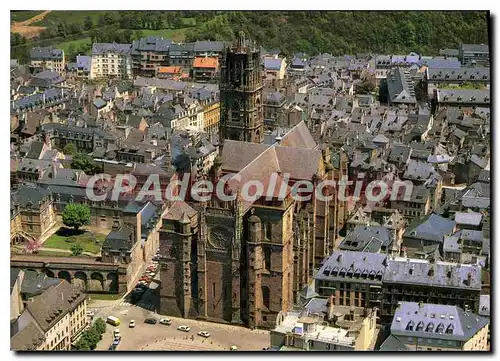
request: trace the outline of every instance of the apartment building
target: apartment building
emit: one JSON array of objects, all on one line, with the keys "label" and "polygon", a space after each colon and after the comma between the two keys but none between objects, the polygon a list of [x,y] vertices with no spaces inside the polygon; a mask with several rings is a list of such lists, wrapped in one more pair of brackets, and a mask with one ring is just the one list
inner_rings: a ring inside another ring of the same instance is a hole
[{"label": "apartment building", "polygon": [[40,350],[47,351],[70,350],[71,344],[75,339],[84,329],[87,324],[86,305],[86,294],[76,287],[72,285],[65,280],[61,280],[56,284],[51,286],[41,294],[30,298],[27,302],[24,310],[17,320],[14,324],[13,329],[14,334],[11,338],[11,349],[16,350],[31,351]]},{"label": "apartment building", "polygon": [[148,37],[133,41],[131,49],[132,71],[133,76],[147,76],[152,77],[155,75],[157,68],[167,66],[169,65],[169,48],[172,43],[172,41],[161,37],[149,36]]},{"label": "apartment building", "polygon": [[94,43],[92,49],[92,63],[90,77],[91,79],[108,78],[116,78],[129,79],[132,75],[131,44],[105,43]]},{"label": "apartment building", "polygon": [[470,311],[459,307],[439,304],[408,302],[401,302],[396,310],[391,324],[390,335],[380,347],[380,351],[488,351],[487,339],[489,327],[489,320]]},{"label": "apartment building", "polygon": [[65,60],[65,55],[63,49],[57,49],[50,47],[35,47],[30,50],[30,64],[34,67],[41,67],[41,68],[53,70],[59,73],[64,72],[66,63]]},{"label": "apartment building", "polygon": [[217,75],[219,67],[218,57],[196,57],[193,62],[192,73],[192,77],[195,81],[202,82],[206,82],[215,79]]}]

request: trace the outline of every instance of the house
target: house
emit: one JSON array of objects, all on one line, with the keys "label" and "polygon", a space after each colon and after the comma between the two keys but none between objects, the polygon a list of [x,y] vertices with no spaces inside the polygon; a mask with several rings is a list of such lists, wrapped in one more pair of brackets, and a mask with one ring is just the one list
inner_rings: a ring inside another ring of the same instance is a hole
[{"label": "house", "polygon": [[283,80],[285,75],[285,71],[286,65],[285,59],[280,58],[276,57],[277,58],[264,58],[264,80]]},{"label": "house", "polygon": [[450,236],[454,230],[455,222],[451,220],[442,217],[434,213],[416,220],[408,226],[403,236],[403,245],[404,247],[417,249],[423,246],[437,244],[442,244],[445,236]]},{"label": "house", "polygon": [[131,51],[132,69],[133,76],[147,76],[151,77],[156,74],[157,68],[167,66],[169,63],[169,59],[168,55],[170,46],[172,44],[172,40],[161,38],[163,37],[151,36],[132,41]]},{"label": "house", "polygon": [[395,312],[390,329],[390,335],[380,347],[380,351],[489,351],[487,339],[489,328],[489,320],[467,309],[449,305],[411,302],[401,302]]},{"label": "house", "polygon": [[489,89],[482,90],[478,89],[436,89],[434,92],[434,97],[438,107],[480,107],[489,108],[491,99]]},{"label": "house", "polygon": [[80,78],[89,79],[91,74],[92,61],[92,57],[90,56],[78,55],[76,59],[76,73],[78,78]]},{"label": "house", "polygon": [[63,49],[57,49],[50,47],[33,47],[30,51],[30,62],[31,66],[55,71],[62,74],[64,72],[66,63],[65,62],[65,55]]},{"label": "house", "polygon": [[195,81],[205,82],[206,81],[213,80],[216,76],[218,72],[219,66],[218,62],[218,58],[214,57],[195,57],[192,67],[192,76]]}]

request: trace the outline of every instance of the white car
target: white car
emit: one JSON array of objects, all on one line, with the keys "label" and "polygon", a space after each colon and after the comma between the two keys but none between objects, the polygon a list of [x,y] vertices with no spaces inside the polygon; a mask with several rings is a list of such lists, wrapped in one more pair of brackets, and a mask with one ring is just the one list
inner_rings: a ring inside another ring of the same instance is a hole
[{"label": "white car", "polygon": [[135,320],[131,320],[129,324],[129,328],[135,328],[136,325]]},{"label": "white car", "polygon": [[173,322],[172,321],[171,319],[166,319],[164,318],[159,321],[160,323],[161,324],[165,325],[169,325]]},{"label": "white car", "polygon": [[92,317],[96,316],[95,315],[95,312],[90,310],[88,311],[87,312],[87,316]]},{"label": "white car", "polygon": [[190,327],[188,326],[182,325],[178,327],[177,330],[185,332],[189,332],[190,331]]},{"label": "white car", "polygon": [[115,340],[117,339],[121,339],[120,329],[119,331],[119,329],[115,329],[113,332],[113,336]]},{"label": "white car", "polygon": [[199,331],[198,334],[200,336],[206,338],[210,337],[210,333],[206,331]]}]

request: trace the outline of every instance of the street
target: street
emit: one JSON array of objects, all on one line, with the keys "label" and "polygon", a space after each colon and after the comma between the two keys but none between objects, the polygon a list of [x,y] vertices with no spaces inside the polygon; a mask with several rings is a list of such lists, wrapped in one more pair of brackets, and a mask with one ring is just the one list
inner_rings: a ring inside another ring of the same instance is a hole
[{"label": "street", "polygon": [[[92,301],[88,308],[95,310],[95,318],[102,317],[105,321],[108,316],[114,316],[120,319],[121,323],[119,328],[122,339],[116,351],[125,350],[183,350],[187,351],[194,350],[224,350],[229,351],[230,347],[234,345],[240,350],[259,350],[270,346],[269,332],[264,330],[251,330],[243,327],[179,318],[156,314],[154,310],[157,303],[156,284],[152,283],[151,287],[136,305],[131,305],[127,299],[122,299],[115,301]],[[107,350],[112,343],[114,326],[107,324],[107,329],[102,339],[95,350]],[[150,316],[157,319],[166,318],[172,319],[172,324],[168,326],[157,323],[157,325],[145,324],[144,320]],[[185,325],[192,328],[188,333],[176,330],[179,325]],[[200,331],[207,331],[212,335],[206,339],[196,334]],[[136,328],[129,328],[129,323],[133,319],[136,323]]]}]

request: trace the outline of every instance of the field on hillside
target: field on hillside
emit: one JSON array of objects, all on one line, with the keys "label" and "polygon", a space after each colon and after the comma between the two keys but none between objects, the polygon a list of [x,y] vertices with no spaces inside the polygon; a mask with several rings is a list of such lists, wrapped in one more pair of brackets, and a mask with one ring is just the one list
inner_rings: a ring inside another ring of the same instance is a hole
[{"label": "field on hillside", "polygon": [[44,11],[40,11],[36,10],[38,11],[12,11],[10,12],[11,24],[15,22],[19,22],[27,20],[33,17],[42,13]]},{"label": "field on hillside", "polygon": [[184,41],[185,39],[185,33],[188,28],[183,28],[179,29],[173,29],[151,30],[140,30],[144,37],[151,36],[158,36],[176,41]]},{"label": "field on hillside", "polygon": [[77,22],[83,23],[86,17],[90,16],[95,24],[97,24],[100,15],[104,15],[107,11],[84,11],[73,10],[69,11],[53,11],[49,14],[41,21],[34,23],[34,25],[47,27],[55,24],[60,21],[64,20],[67,24],[71,24]]},{"label": "field on hillside", "polygon": [[70,54],[70,48],[73,48],[74,50],[78,49],[82,47],[82,45],[87,45],[90,47],[88,51],[85,51],[86,55],[90,55],[91,51],[90,50],[92,44],[90,36],[82,39],[58,43],[55,46],[56,48],[63,49],[66,54]]}]

